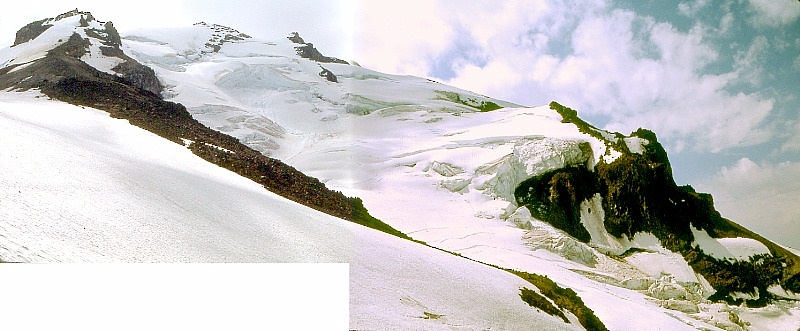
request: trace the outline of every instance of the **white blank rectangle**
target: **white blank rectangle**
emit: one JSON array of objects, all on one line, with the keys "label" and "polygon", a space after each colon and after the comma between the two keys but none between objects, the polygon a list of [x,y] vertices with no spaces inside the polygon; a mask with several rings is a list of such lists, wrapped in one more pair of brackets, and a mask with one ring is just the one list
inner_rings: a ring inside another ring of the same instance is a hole
[{"label": "white blank rectangle", "polygon": [[279,329],[306,330],[347,330],[349,321],[349,268],[347,264],[0,264],[0,313],[4,330],[42,330],[46,329],[103,330],[256,330]]}]

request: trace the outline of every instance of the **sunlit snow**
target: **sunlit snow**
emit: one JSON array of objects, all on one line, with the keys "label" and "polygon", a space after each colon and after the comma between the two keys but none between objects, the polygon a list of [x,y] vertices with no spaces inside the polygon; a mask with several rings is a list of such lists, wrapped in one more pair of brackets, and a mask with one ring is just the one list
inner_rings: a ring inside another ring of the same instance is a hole
[{"label": "sunlit snow", "polygon": [[[296,56],[292,44],[287,39],[267,42],[251,39],[223,45],[220,51],[198,55],[199,48],[179,36],[193,40],[207,32],[179,28],[163,39],[159,31],[134,31],[125,36],[126,46],[140,61],[152,65],[168,89],[164,94],[172,101],[183,103],[202,122],[248,143],[249,135],[256,134],[260,142],[269,141],[270,149],[251,142],[251,146],[322,180],[333,189],[360,197],[373,215],[420,241],[485,263],[542,274],[576,290],[584,301],[609,328],[618,330],[647,328],[676,329],[714,328],[728,314],[699,314],[704,300],[714,290],[690,269],[683,258],[638,234],[632,240],[611,238],[583,245],[518,209],[512,191],[525,179],[569,165],[593,166],[601,160],[612,162],[621,153],[563,121],[560,115],[547,107],[525,108],[415,77],[388,75],[355,66],[313,62]],[[493,101],[506,108],[485,113],[452,100],[472,99]],[[601,229],[602,216],[595,200],[581,209],[586,221]],[[607,257],[601,252],[621,253],[632,247],[645,249],[621,261]],[[642,153],[644,140],[630,137],[624,141],[633,153]],[[317,74],[325,67],[338,77],[339,83],[328,82]],[[266,126],[253,129],[240,124],[261,118]],[[610,139],[616,139],[612,134],[600,132]]]},{"label": "sunlit snow", "polygon": [[[298,57],[289,39],[270,41],[248,39],[226,42],[217,50],[206,44],[216,33],[206,24],[186,28],[139,30],[125,34],[122,48],[126,54],[153,68],[164,86],[166,100],[182,103],[197,120],[323,181],[329,188],[362,198],[371,214],[417,240],[480,262],[545,275],[576,292],[611,330],[658,329],[731,329],[733,315],[765,330],[800,327],[799,309],[790,303],[759,309],[712,304],[705,299],[713,291],[702,277],[695,274],[679,254],[664,249],[653,235],[639,232],[632,238],[615,238],[606,232],[599,195],[581,203],[581,220],[593,237],[587,245],[535,218],[514,200],[514,189],[524,180],[565,166],[611,162],[622,154],[582,131],[547,107],[522,107],[416,77],[389,75],[352,65],[319,63]],[[2,188],[0,199],[0,259],[14,261],[172,261],[349,262],[351,267],[351,329],[530,329],[580,328],[528,306],[519,298],[520,288],[532,286],[510,273],[321,214],[265,191],[261,186],[194,156],[184,145],[172,143],[99,111],[46,100],[36,93],[0,93],[0,124],[4,148],[0,156]],[[77,27],[77,18],[48,30],[34,41],[0,51],[2,66],[28,62],[39,58]],[[716,256],[743,259],[765,251],[751,240],[709,238],[704,231],[695,231],[696,243]],[[93,49],[81,59],[107,73],[116,63]],[[643,153],[645,141],[638,138],[624,139],[630,152]],[[488,101],[505,108],[485,113],[468,105]],[[330,82],[318,74],[325,68],[337,76],[339,83]]]},{"label": "sunlit snow", "polygon": [[[348,262],[351,270],[351,327],[361,329],[389,328],[394,329],[523,329],[533,324],[548,329],[577,328],[532,308],[519,299],[519,289],[531,285],[508,273],[326,215],[269,193],[257,184],[194,156],[189,150],[99,111],[35,98],[33,93],[20,94],[3,92],[0,96],[0,128],[5,149],[0,154],[0,182],[4,183],[0,192],[0,259],[7,261],[56,262],[104,261],[153,262]],[[426,313],[441,317],[436,319],[425,318]]]},{"label": "sunlit snow", "polygon": [[698,245],[703,251],[712,256],[719,259],[726,259],[747,261],[753,256],[763,254],[771,255],[770,250],[762,243],[753,239],[747,238],[711,238],[706,231],[693,228],[691,229],[695,239],[694,245]]}]

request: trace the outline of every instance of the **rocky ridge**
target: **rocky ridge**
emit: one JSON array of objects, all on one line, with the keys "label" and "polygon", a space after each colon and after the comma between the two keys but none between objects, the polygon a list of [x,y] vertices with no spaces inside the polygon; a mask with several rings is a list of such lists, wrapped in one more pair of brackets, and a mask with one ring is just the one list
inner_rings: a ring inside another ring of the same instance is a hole
[{"label": "rocky ridge", "polygon": [[[36,22],[53,22],[80,15],[79,22],[66,41],[59,39],[59,44],[47,52],[45,56],[26,63],[8,65],[0,69],[0,89],[24,91],[36,88],[51,98],[78,105],[87,106],[107,111],[114,117],[126,119],[133,124],[179,144],[184,144],[197,155],[209,161],[260,183],[266,188],[289,199],[326,213],[405,238],[406,236],[369,215],[358,198],[345,197],[341,192],[330,190],[318,180],[308,176],[278,160],[267,157],[229,136],[206,127],[193,118],[183,105],[164,101],[160,95],[162,88],[153,70],[139,63],[125,54],[119,47],[121,43],[119,35],[110,23],[103,23],[104,29],[97,29],[98,22],[89,13],[76,10],[60,15],[55,19],[48,19]],[[100,47],[103,56],[114,57],[123,61],[111,69],[118,74],[104,72],[84,61],[91,52],[93,47]],[[229,34],[234,37],[218,39],[223,42],[245,37],[241,34]],[[228,33],[233,30],[214,25],[209,27]],[[83,30],[87,37],[82,37]]]},{"label": "rocky ridge", "polygon": [[[573,123],[586,132],[607,142],[606,156],[614,154],[614,158],[602,158],[592,166],[584,159],[532,177],[521,184],[515,191],[516,200],[528,209],[535,218],[545,221],[584,243],[592,243],[609,255],[623,256],[637,252],[629,246],[617,244],[640,233],[653,234],[663,247],[682,255],[694,270],[705,277],[716,292],[711,298],[735,303],[745,301],[750,305],[764,305],[770,300],[782,298],[769,293],[768,287],[779,286],[795,293],[799,292],[800,258],[782,247],[724,218],[714,208],[711,195],[696,192],[691,186],[677,186],[673,180],[671,167],[666,153],[651,131],[640,129],[627,137],[604,132],[579,119],[573,110],[552,102],[551,107],[562,115],[563,121]],[[692,230],[705,231],[713,238],[751,238],[767,246],[771,254],[754,256],[748,261],[733,262],[713,257],[694,244],[696,240]],[[743,299],[735,293],[751,293],[750,299]],[[593,222],[587,220],[599,213],[599,218]],[[601,223],[601,228],[592,228],[593,223]]]},{"label": "rocky ridge", "polygon": [[[240,32],[232,28],[226,26],[215,24],[211,24],[204,22],[199,22],[194,24],[194,26],[199,26],[207,28],[213,31],[213,34],[205,44],[206,47],[211,50],[210,52],[219,52],[219,51],[225,43],[236,42],[251,38],[251,36]],[[210,51],[203,51],[208,52]]]},{"label": "rocky ridge", "polygon": [[[687,187],[675,187],[668,159],[651,131],[640,130],[628,136],[597,129],[579,119],[574,110],[552,103],[561,121],[574,126],[602,144],[600,149],[594,141],[553,138],[545,135],[508,138],[514,146],[513,152],[497,160],[473,169],[447,159],[420,164],[419,169],[440,180],[439,187],[456,195],[465,195],[477,191],[493,199],[523,202],[510,207],[499,217],[528,231],[522,239],[531,250],[545,249],[584,265],[595,268],[598,272],[580,271],[588,278],[645,293],[665,308],[697,314],[698,304],[714,293],[714,288],[705,286],[703,276],[691,281],[670,275],[646,275],[636,270],[625,270],[611,277],[603,272],[608,264],[624,265],[625,259],[655,252],[659,246],[667,247],[684,255],[672,254],[682,262],[689,261],[700,274],[713,276],[721,271],[746,277],[708,277],[715,287],[724,289],[715,299],[761,304],[776,289],[766,284],[782,285],[786,289],[796,289],[797,277],[792,277],[793,260],[776,245],[771,244],[772,256],[779,259],[761,258],[742,268],[710,259],[692,247],[693,228],[707,231],[715,237],[732,236],[759,237],[714,215],[712,199]],[[269,170],[274,165],[260,166],[261,156],[241,148],[233,141],[196,126],[178,105],[150,97],[126,77],[102,71],[82,61],[99,45],[113,51],[110,31],[96,36],[73,35],[59,48],[41,60],[50,64],[39,66],[38,60],[2,69],[0,80],[18,81],[7,86],[18,89],[37,88],[59,99],[108,110],[113,116],[125,118],[174,141],[186,145],[204,158],[238,172],[269,187],[290,187],[302,175]],[[375,106],[380,116],[399,117],[411,122],[414,108],[407,105],[379,105]],[[294,186],[295,200],[311,204],[328,197],[310,194],[319,184]],[[482,111],[484,103],[445,95],[441,99]],[[448,121],[443,112],[430,112],[425,124]],[[629,245],[626,240],[634,241],[643,235],[652,236],[653,245]],[[352,79],[353,74],[342,74],[344,66],[329,66],[344,79]],[[288,37],[292,42],[306,44],[298,34]],[[85,16],[80,17],[79,26],[94,24]],[[336,215],[353,215],[354,209],[341,209]],[[753,273],[754,265],[768,271],[761,275]],[[44,80],[27,69],[34,69],[50,78]],[[494,140],[485,142],[487,146],[497,147],[501,144]],[[488,219],[496,215],[481,211],[479,216]],[[403,167],[413,169],[418,162],[414,160]],[[112,52],[101,50],[101,55],[114,57]],[[763,285],[752,287],[753,281],[744,278],[752,278]],[[679,215],[677,220],[670,219],[664,215]],[[154,124],[152,118],[170,125]],[[476,140],[471,143],[476,146],[484,143]],[[361,202],[353,199],[349,204],[356,205]],[[190,129],[174,129],[183,125]],[[276,179],[270,184],[266,177]],[[212,53],[214,48],[206,44]]]},{"label": "rocky ridge", "polygon": [[298,32],[293,32],[286,38],[299,46],[295,46],[295,50],[297,51],[297,55],[317,62],[326,63],[331,63],[348,64],[348,62],[334,57],[328,57],[323,55],[319,50],[315,48],[313,44],[305,42],[303,38],[299,36]]}]

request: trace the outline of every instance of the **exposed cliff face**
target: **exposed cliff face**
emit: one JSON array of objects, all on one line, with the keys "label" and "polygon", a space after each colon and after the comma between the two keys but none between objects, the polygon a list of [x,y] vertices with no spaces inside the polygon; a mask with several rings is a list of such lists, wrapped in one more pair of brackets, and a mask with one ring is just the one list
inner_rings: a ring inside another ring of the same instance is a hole
[{"label": "exposed cliff face", "polygon": [[113,71],[120,74],[129,82],[134,86],[138,87],[152,93],[158,94],[164,89],[152,68],[150,68],[141,64],[134,60],[127,58],[128,60],[112,68]]},{"label": "exposed cliff face", "polygon": [[[57,82],[62,79],[79,76],[97,78],[96,69],[81,60],[88,53],[92,42],[83,38],[78,33],[73,33],[66,42],[49,51],[45,57],[37,60],[31,64],[25,64],[15,65],[0,69],[0,88],[13,88],[23,90],[42,87]],[[120,74],[120,78],[124,78],[127,83],[155,94],[160,93],[163,88],[152,69],[143,65],[128,57],[117,47],[102,48],[104,55],[117,57],[122,61],[110,70]]]},{"label": "exposed cliff face", "polygon": [[[53,26],[53,23],[64,19],[80,15],[80,27],[89,27],[89,22],[94,21],[95,20],[91,13],[81,11],[77,9],[59,15],[54,18],[49,18],[33,22],[28,24],[19,30],[17,31],[15,41],[12,47],[27,42],[36,38]],[[119,36],[117,33],[117,37],[119,40]]]},{"label": "exposed cliff face", "polygon": [[[770,296],[766,290],[770,285],[779,284],[794,292],[800,290],[797,286],[799,258],[784,249],[722,217],[715,209],[711,195],[696,192],[691,186],[676,186],[667,155],[652,132],[640,129],[629,137],[616,137],[616,141],[608,141],[608,145],[623,152],[608,163],[603,159],[592,168],[581,166],[563,167],[532,178],[522,183],[515,191],[516,200],[529,208],[534,216],[549,223],[588,244],[592,237],[586,227],[588,223],[581,211],[596,195],[601,201],[603,218],[604,230],[618,239],[631,238],[638,233],[652,233],[668,249],[682,254],[692,267],[706,278],[717,290],[716,299],[735,301],[728,295],[735,292],[752,293],[755,288],[760,295],[750,304],[763,304]],[[714,238],[736,237],[751,238],[761,242],[769,248],[771,255],[752,257],[751,261],[733,262],[712,257],[694,245],[693,229],[704,230]],[[598,130],[579,120],[573,110],[554,105],[554,109],[560,110],[566,121],[573,121],[585,131]],[[638,144],[633,148],[625,142],[631,138],[643,139],[646,143]]]}]

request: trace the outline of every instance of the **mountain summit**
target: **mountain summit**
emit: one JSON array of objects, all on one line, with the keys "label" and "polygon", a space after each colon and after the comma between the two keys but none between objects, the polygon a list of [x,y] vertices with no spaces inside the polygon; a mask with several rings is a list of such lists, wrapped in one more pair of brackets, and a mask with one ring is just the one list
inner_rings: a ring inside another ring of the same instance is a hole
[{"label": "mountain summit", "polygon": [[[108,111],[112,116],[127,119],[133,124],[146,129],[174,142],[185,144],[196,154],[218,165],[235,171],[245,177],[255,180],[271,190],[293,200],[342,218],[360,222],[376,222],[363,209],[359,201],[327,189],[324,184],[275,159],[269,158],[228,136],[209,129],[193,119],[182,105],[164,101],[160,94],[163,88],[154,71],[126,54],[119,36],[111,24],[96,21],[90,13],[76,10],[56,17],[28,24],[23,30],[37,30],[36,26],[44,27],[42,32],[27,41],[0,52],[0,57],[6,64],[0,71],[0,88],[21,91],[36,89],[54,99]],[[200,24],[196,27],[214,32],[208,42],[201,46],[213,49],[221,46],[223,41],[242,40],[248,37],[231,29],[215,25]],[[392,232],[392,228],[384,225],[385,231]]]},{"label": "mountain summit", "polygon": [[13,189],[0,192],[0,229],[0,259],[7,261],[179,261],[348,262],[351,268],[351,329],[564,329],[573,330],[686,329],[728,330],[800,328],[800,260],[795,251],[772,242],[724,218],[714,208],[711,196],[674,183],[670,161],[654,132],[642,128],[627,135],[598,129],[580,118],[578,112],[556,102],[541,107],[525,107],[417,77],[384,74],[327,56],[294,32],[277,40],[259,40],[232,28],[202,22],[185,28],[141,29],[120,34],[112,24],[98,21],[89,13],[77,10],[23,26],[13,46],[0,51],[0,126],[13,140],[10,157],[0,156],[1,168],[15,170],[0,175]]},{"label": "mountain summit", "polygon": [[125,54],[120,48],[122,44],[121,37],[111,22],[99,22],[88,12],[82,12],[77,9],[54,17],[30,23],[18,31],[14,46],[0,52],[0,62],[4,63],[1,71],[0,88],[11,88],[26,90],[31,88],[52,89],[52,84],[66,78],[100,79],[95,72],[117,75],[125,79],[135,86],[156,94],[161,93],[162,87],[152,69],[142,65]]}]

